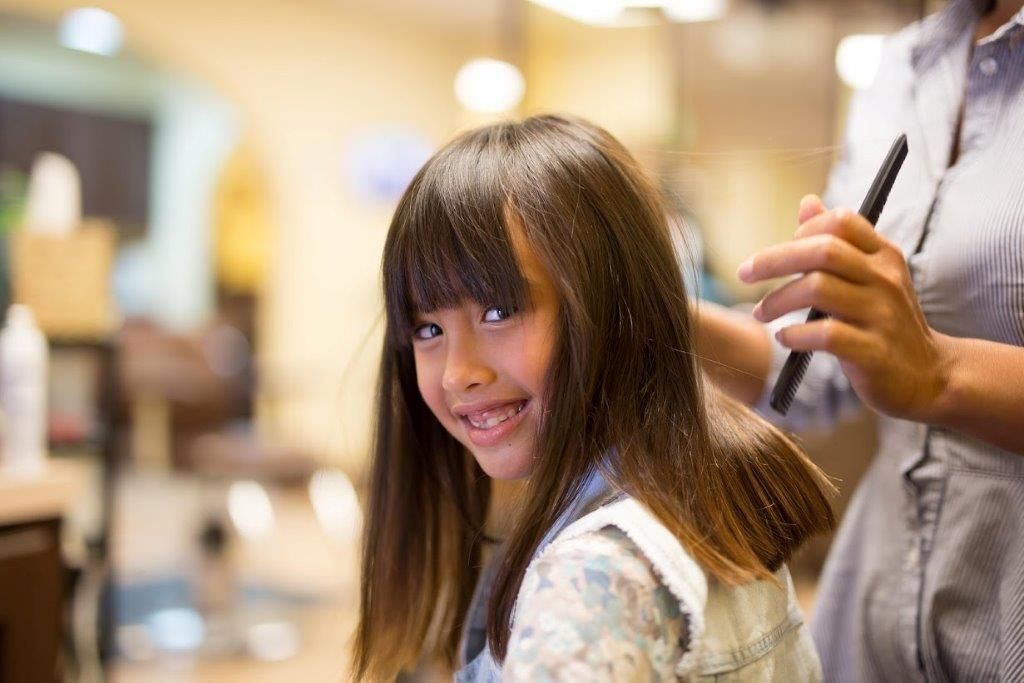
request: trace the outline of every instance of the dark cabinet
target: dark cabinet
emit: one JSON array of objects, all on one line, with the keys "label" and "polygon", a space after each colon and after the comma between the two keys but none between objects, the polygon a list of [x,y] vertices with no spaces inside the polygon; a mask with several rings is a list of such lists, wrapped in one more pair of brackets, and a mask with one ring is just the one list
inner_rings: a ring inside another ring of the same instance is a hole
[{"label": "dark cabinet", "polygon": [[0,683],[28,683],[57,681],[60,677],[59,656],[62,635],[63,581],[60,548],[60,520],[54,519],[16,524],[0,527]]}]

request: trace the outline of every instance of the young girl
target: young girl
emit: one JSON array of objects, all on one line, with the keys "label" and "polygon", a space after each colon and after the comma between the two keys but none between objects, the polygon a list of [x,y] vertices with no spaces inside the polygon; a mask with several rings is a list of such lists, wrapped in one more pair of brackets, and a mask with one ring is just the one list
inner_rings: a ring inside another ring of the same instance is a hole
[{"label": "young girl", "polygon": [[[383,265],[387,326],[379,385],[377,431],[363,562],[363,580],[354,676],[386,679],[423,661],[443,661],[462,680],[687,680],[728,674],[743,680],[811,680],[819,677],[818,661],[803,625],[784,563],[807,536],[832,528],[827,480],[784,435],[704,383],[696,357],[686,294],[662,205],[630,154],[607,132],[581,120],[547,116],[482,128],[462,135],[436,154],[416,176],[398,206],[385,245]],[[484,532],[489,503],[489,478],[526,480],[511,530],[481,573],[482,556],[494,545]]]}]

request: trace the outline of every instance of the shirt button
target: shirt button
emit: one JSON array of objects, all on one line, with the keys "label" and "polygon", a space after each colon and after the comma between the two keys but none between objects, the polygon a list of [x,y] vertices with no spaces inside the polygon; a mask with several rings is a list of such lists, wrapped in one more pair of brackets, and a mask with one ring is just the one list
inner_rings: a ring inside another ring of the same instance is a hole
[{"label": "shirt button", "polygon": [[995,75],[998,71],[998,62],[993,58],[989,57],[982,60],[979,64],[979,68],[982,74],[989,76]]}]

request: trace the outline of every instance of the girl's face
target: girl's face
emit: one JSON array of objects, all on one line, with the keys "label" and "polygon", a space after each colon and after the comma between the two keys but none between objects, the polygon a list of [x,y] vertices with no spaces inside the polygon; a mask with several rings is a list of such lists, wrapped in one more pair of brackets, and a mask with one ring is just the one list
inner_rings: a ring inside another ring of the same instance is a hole
[{"label": "girl's face", "polygon": [[544,386],[555,341],[558,310],[558,295],[544,265],[520,235],[513,239],[518,261],[528,285],[528,300],[525,310],[507,310],[497,305],[486,307],[467,299],[457,307],[417,313],[414,320],[413,344],[418,386],[424,400],[440,423],[471,452],[485,473],[495,479],[516,479],[528,476],[531,470],[544,409]]}]

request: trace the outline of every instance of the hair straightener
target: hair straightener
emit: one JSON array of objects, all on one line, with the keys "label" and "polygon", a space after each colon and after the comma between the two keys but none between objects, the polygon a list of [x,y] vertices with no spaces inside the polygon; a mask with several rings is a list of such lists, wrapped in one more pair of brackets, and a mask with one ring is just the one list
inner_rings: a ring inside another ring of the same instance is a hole
[{"label": "hair straightener", "polygon": [[[884,206],[899,171],[908,153],[908,147],[905,134],[900,134],[893,143],[862,204],[859,213],[874,226]],[[783,415],[787,413],[800,383],[806,371],[813,352],[809,351],[791,351],[784,365],[770,396],[770,405],[774,410]],[[810,322],[830,317],[826,313],[812,308],[805,322]]]}]

